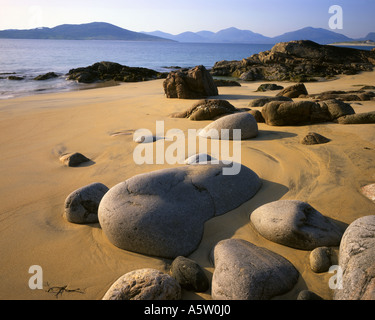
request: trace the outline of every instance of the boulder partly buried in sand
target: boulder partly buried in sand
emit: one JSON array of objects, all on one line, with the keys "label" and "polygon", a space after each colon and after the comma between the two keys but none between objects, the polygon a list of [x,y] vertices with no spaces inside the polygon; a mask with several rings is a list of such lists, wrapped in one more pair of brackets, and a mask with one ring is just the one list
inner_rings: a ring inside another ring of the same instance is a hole
[{"label": "boulder partly buried in sand", "polygon": [[241,239],[228,239],[219,242],[215,247],[213,253],[215,268],[212,280],[212,298],[216,300],[268,300],[276,296],[284,294],[291,290],[298,281],[299,273],[291,263],[283,257],[267,249],[259,247],[251,243]]},{"label": "boulder partly buried in sand", "polygon": [[200,65],[186,71],[182,70],[173,71],[169,73],[166,79],[163,83],[163,87],[167,98],[192,99],[200,99],[205,98],[209,96],[218,96],[218,90],[216,85],[211,75],[204,66]]},{"label": "boulder partly buried in sand", "polygon": [[370,215],[358,219],[351,223],[343,235],[339,251],[339,264],[342,269],[342,278],[340,282],[341,285],[334,292],[334,300],[375,300],[375,215]]},{"label": "boulder partly buried in sand", "polygon": [[341,117],[337,119],[337,122],[340,124],[370,124],[375,123],[375,112],[369,112],[367,113],[363,113],[347,115]]},{"label": "boulder partly buried in sand", "polygon": [[66,198],[65,203],[64,217],[70,222],[79,224],[92,223],[98,223],[98,207],[101,200],[105,193],[109,190],[108,187],[101,183],[94,183],[81,188],[74,191]]},{"label": "boulder partly buried in sand", "polygon": [[75,153],[70,153],[62,155],[61,154],[60,160],[65,166],[74,167],[76,167],[86,162],[90,162],[91,160],[82,154],[77,152]]},{"label": "boulder partly buried in sand", "polygon": [[273,101],[290,102],[294,101],[290,98],[281,96],[277,96],[275,97],[265,97],[253,99],[249,102],[248,107],[251,108],[258,107],[262,107],[266,104]]},{"label": "boulder partly buried in sand", "polygon": [[149,268],[139,269],[125,274],[113,283],[104,296],[102,300],[177,300],[181,299],[181,287],[175,279],[169,275],[157,270]]},{"label": "boulder partly buried in sand", "polygon": [[160,170],[135,176],[111,188],[105,195],[100,203],[98,212],[100,224],[104,233],[111,243],[122,249],[149,255],[170,258],[174,258],[178,256],[187,256],[197,248],[201,240],[204,228],[204,223],[215,216],[221,215],[241,205],[252,198],[261,186],[261,180],[251,169],[239,164],[240,172],[235,175],[229,175],[223,174],[223,170],[231,168],[234,164],[228,165],[220,164],[189,165],[181,167]]},{"label": "boulder partly buried in sand", "polygon": [[242,140],[254,138],[258,135],[258,126],[257,122],[254,117],[248,113],[244,112],[231,115],[225,116],[215,121],[208,125],[202,130],[199,132],[199,136],[206,138],[216,139],[231,140],[238,140],[236,134],[235,130],[241,130],[239,137]]},{"label": "boulder partly buried in sand", "polygon": [[330,140],[327,138],[317,133],[313,132],[309,132],[301,141],[301,144],[308,145],[324,144],[329,142]]},{"label": "boulder partly buried in sand", "polygon": [[231,104],[227,100],[213,99],[203,100],[196,102],[192,107],[185,111],[180,113],[175,113],[170,116],[173,118],[187,118],[191,120],[197,121],[204,120],[213,120],[217,118],[225,115],[232,114],[239,111]]},{"label": "boulder partly buried in sand", "polygon": [[301,201],[291,200],[279,200],[264,205],[258,208],[251,213],[250,220],[251,224],[262,236],[271,241],[290,247],[303,250],[312,250],[318,247],[325,246],[339,246],[343,231],[338,226],[307,203]]}]

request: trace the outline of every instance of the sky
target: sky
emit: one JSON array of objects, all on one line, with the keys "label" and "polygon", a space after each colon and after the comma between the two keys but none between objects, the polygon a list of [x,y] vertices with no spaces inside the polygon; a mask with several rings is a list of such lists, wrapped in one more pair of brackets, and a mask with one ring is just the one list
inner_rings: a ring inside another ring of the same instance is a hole
[{"label": "sky", "polygon": [[195,32],[205,30],[216,32],[225,28],[234,27],[244,30],[250,30],[271,37],[310,26],[312,27],[330,29],[329,22],[333,15],[329,13],[329,8],[333,5],[341,6],[343,13],[343,28],[331,30],[355,38],[365,37],[369,32],[375,32],[375,0],[245,0],[66,0],[62,1],[54,0],[0,0],[0,30],[11,29],[30,29],[40,27],[54,27],[61,24],[77,24],[93,22],[107,22],[132,31],[153,31],[158,30],[174,34],[189,31]]}]

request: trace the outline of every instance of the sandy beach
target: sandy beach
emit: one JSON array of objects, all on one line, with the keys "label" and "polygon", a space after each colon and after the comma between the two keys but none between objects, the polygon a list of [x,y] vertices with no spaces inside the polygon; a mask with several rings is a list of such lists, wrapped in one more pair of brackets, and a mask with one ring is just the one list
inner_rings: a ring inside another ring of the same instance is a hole
[{"label": "sandy beach", "polygon": [[[175,128],[183,130],[204,128],[210,121],[169,118],[170,114],[188,109],[196,100],[166,99],[161,79],[146,82],[124,83],[118,86],[51,94],[45,94],[0,101],[0,143],[1,147],[0,184],[0,253],[0,299],[57,299],[48,288],[56,286],[66,286],[71,290],[79,288],[81,292],[63,292],[58,299],[89,300],[101,300],[112,283],[125,273],[136,269],[150,267],[168,273],[171,260],[148,256],[119,249],[109,242],[98,224],[80,225],[69,223],[63,216],[65,199],[72,191],[94,182],[101,182],[109,188],[137,174],[170,167],[167,163],[163,165],[136,165],[133,160],[133,152],[136,144],[133,140],[133,131],[144,128],[155,132],[155,121],[164,120],[165,131]],[[292,291],[277,299],[295,299],[301,290],[308,289],[326,299],[332,299],[332,291],[327,284],[332,274],[326,273],[318,274],[311,271],[309,264],[310,251],[298,250],[271,242],[259,235],[249,224],[249,214],[261,205],[275,200],[286,199],[306,201],[319,211],[344,226],[360,217],[375,214],[374,203],[360,193],[360,187],[375,182],[375,124],[347,125],[328,123],[290,127],[275,127],[259,123],[259,137],[242,142],[242,164],[255,171],[264,183],[256,196],[236,209],[206,222],[203,238],[198,249],[189,256],[201,265],[210,280],[214,269],[209,260],[210,249],[221,239],[240,238],[276,252],[291,261],[300,273],[299,281]],[[357,90],[360,85],[374,85],[375,72],[343,76],[331,81],[304,83],[310,94],[331,90]],[[227,100],[238,108],[247,107],[250,100],[260,96],[275,96],[275,92],[254,92],[262,82],[244,82],[241,87],[219,87],[219,96],[214,98]],[[85,165],[75,168],[62,166],[58,156],[67,152],[80,152],[93,161]],[[28,268],[37,264],[43,268],[43,290],[30,290],[28,283],[31,276]],[[330,143],[308,147],[298,142],[311,130],[331,139]],[[375,100],[351,104],[357,113],[375,111]],[[210,290],[204,293],[183,292],[183,299],[211,299]],[[293,83],[277,82],[285,87]]]}]

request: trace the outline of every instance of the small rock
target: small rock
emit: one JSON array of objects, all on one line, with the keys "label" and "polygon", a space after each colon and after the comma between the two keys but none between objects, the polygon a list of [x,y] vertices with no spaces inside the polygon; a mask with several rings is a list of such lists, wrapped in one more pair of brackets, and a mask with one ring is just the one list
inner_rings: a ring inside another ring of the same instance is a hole
[{"label": "small rock", "polygon": [[361,190],[362,194],[366,196],[369,199],[375,202],[375,184],[370,184],[361,188]]},{"label": "small rock", "polygon": [[284,90],[277,94],[277,96],[282,96],[292,98],[297,98],[301,95],[308,95],[307,89],[303,83],[298,83],[298,84],[290,86],[284,89]]},{"label": "small rock", "polygon": [[281,90],[285,88],[276,84],[261,84],[256,91],[257,92],[263,92],[268,91]]},{"label": "small rock", "polygon": [[171,266],[171,274],[179,283],[181,287],[189,291],[202,292],[206,292],[209,288],[209,282],[207,277],[201,267],[194,261],[185,257],[179,256],[173,262]]},{"label": "small rock", "polygon": [[293,265],[285,258],[267,249],[259,247],[251,243],[241,239],[227,239],[219,242],[215,247],[213,253],[215,268],[212,280],[212,298],[216,300],[267,300],[290,291],[298,281],[299,274]]},{"label": "small rock", "polygon": [[76,190],[67,197],[65,201],[65,208],[64,215],[66,219],[70,222],[79,224],[92,223],[98,223],[98,207],[101,200],[104,195],[109,189],[104,185],[100,183],[94,183]]},{"label": "small rock", "polygon": [[316,273],[318,273],[327,272],[331,266],[331,249],[328,247],[318,247],[313,250],[310,254],[310,266],[312,270]]},{"label": "small rock", "polygon": [[313,132],[310,132],[301,140],[301,144],[307,145],[311,145],[328,143],[330,140],[327,138],[317,133]]},{"label": "small rock", "polygon": [[283,245],[302,250],[312,250],[318,247],[325,246],[339,246],[343,232],[338,226],[307,203],[301,201],[291,200],[280,200],[263,205],[252,212],[250,218],[251,225],[264,237],[269,240]]},{"label": "small rock", "polygon": [[[215,138],[229,140],[235,140],[234,131],[236,128],[241,130],[240,138],[242,140],[254,138],[258,135],[258,127],[257,122],[251,114],[242,112],[243,113],[239,113],[223,117],[213,122],[200,131],[199,136],[213,139]],[[229,135],[225,136],[223,134],[225,129],[228,131]]]},{"label": "small rock", "polygon": [[65,165],[71,167],[76,167],[85,162],[87,162],[92,161],[81,153],[70,153],[68,154],[63,155],[60,157],[60,161]]},{"label": "small rock", "polygon": [[324,300],[324,299],[315,293],[311,291],[307,290],[302,290],[299,294],[297,298],[297,300]]},{"label": "small rock", "polygon": [[177,281],[172,277],[155,269],[146,268],[137,270],[127,273],[119,278],[116,282],[114,282],[104,296],[102,300],[177,300],[181,299],[181,288]]},{"label": "small rock", "polygon": [[41,81],[43,80],[46,80],[54,78],[56,78],[59,76],[56,73],[52,72],[48,72],[48,73],[41,75],[39,75],[32,80],[36,80]]}]

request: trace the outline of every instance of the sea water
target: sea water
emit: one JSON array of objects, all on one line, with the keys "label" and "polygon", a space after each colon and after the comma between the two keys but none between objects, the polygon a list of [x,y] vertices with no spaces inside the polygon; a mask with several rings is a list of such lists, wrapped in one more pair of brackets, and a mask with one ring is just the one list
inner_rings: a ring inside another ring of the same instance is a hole
[{"label": "sea water", "polygon": [[[197,65],[203,65],[208,68],[212,67],[217,61],[226,60],[241,60],[259,52],[271,49],[273,45],[269,44],[195,43],[165,42],[148,42],[105,40],[58,40],[0,39],[0,99],[7,99],[15,97],[50,92],[75,90],[86,86],[66,79],[66,75],[70,69],[88,66],[101,61],[108,61],[115,62],[132,67],[143,67],[153,69],[157,71],[170,71],[169,67],[173,66],[186,67],[193,67]],[[32,80],[37,76],[48,72],[55,72],[59,77],[41,81]],[[21,76],[24,80],[9,80],[9,76]],[[362,49],[370,50],[370,47],[358,47]]]},{"label": "sea water", "polygon": [[[212,67],[217,61],[226,60],[240,60],[262,51],[269,50],[273,45],[239,44],[214,44],[167,42],[147,42],[125,41],[99,40],[46,40],[12,39],[0,39],[0,99],[6,99],[21,96],[49,92],[74,90],[83,86],[73,81],[66,81],[66,75],[70,69],[88,66],[101,61],[109,61],[132,67],[144,67],[159,71],[170,71],[169,67],[173,66],[186,67],[193,67],[197,65],[203,65],[208,68]],[[49,72],[55,72],[59,77],[48,80],[38,81],[32,79],[37,76]],[[8,80],[9,76],[23,77],[23,80]]]}]

